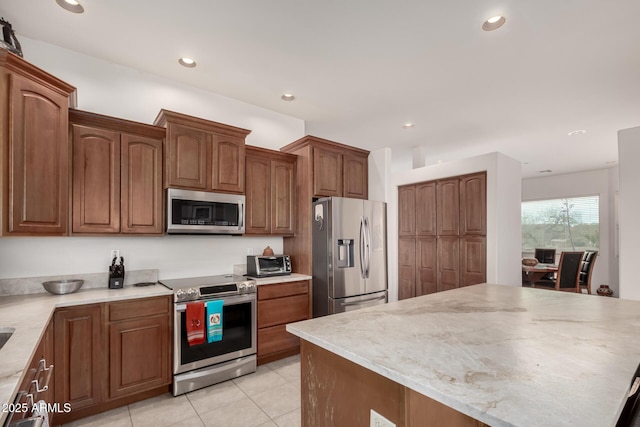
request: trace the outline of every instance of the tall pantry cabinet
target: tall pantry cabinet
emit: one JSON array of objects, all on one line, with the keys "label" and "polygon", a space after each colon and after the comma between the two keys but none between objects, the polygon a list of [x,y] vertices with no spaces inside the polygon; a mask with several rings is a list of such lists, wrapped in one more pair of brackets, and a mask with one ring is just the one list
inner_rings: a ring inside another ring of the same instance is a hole
[{"label": "tall pantry cabinet", "polygon": [[486,281],[486,172],[472,174],[398,187],[398,224],[399,239],[398,244],[399,274],[398,300],[480,283]]}]

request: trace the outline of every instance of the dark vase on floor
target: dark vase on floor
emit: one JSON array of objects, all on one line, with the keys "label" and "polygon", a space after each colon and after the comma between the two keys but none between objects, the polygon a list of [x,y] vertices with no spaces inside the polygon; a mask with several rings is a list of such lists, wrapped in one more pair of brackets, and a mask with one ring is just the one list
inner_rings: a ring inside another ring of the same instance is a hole
[{"label": "dark vase on floor", "polygon": [[596,291],[598,295],[603,296],[607,296],[609,297],[613,295],[613,290],[608,287],[610,286],[606,285],[601,285]]}]

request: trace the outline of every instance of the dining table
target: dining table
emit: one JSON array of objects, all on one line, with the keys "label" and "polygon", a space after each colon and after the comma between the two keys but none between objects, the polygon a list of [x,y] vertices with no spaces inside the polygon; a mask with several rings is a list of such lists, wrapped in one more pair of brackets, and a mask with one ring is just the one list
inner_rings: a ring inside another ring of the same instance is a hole
[{"label": "dining table", "polygon": [[539,264],[532,266],[522,265],[522,282],[523,286],[530,286],[536,282],[540,280],[546,275],[550,273],[556,273],[558,269],[558,266],[554,264]]}]

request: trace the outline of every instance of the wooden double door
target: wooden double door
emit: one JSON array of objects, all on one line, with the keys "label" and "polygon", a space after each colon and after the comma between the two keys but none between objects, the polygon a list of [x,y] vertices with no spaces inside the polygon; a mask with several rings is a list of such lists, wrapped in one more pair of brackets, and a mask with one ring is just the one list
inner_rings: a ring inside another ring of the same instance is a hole
[{"label": "wooden double door", "polygon": [[486,172],[402,186],[398,188],[399,230],[398,252],[399,256],[399,278],[398,299],[403,299],[479,283],[486,282]]}]

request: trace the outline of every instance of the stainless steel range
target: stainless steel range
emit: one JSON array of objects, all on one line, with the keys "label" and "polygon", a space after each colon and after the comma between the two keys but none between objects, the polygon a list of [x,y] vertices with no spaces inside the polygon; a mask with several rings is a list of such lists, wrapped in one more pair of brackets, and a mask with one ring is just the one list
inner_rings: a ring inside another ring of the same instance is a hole
[{"label": "stainless steel range", "polygon": [[[234,378],[256,371],[257,333],[256,282],[241,276],[224,275],[179,279],[161,280],[160,283],[174,291],[174,335],[173,392],[174,396]],[[187,304],[198,302],[205,302],[223,300],[222,325],[222,340],[209,343],[205,340],[202,344],[190,345],[187,336]]]}]

